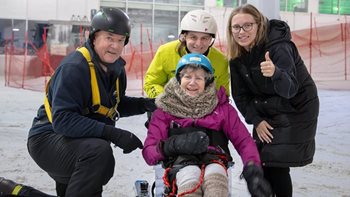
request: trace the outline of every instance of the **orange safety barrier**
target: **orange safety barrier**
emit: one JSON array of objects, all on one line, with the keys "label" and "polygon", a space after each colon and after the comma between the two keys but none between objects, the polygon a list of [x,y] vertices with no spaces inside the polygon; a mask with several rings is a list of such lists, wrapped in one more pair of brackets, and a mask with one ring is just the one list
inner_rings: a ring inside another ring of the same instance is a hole
[{"label": "orange safety barrier", "polygon": [[[319,27],[312,19],[312,15],[310,15],[310,28],[292,32],[292,37],[310,73],[315,80],[349,80],[349,75],[350,35],[350,22],[342,23]],[[5,85],[12,87],[43,91],[48,77],[53,73],[54,69],[58,66],[64,55],[51,54],[49,50],[45,39],[42,47],[37,49],[33,46],[35,54],[28,54],[25,49],[18,49],[13,46],[13,37],[8,39],[5,49]],[[144,75],[157,49],[164,41],[151,42],[150,36],[147,29],[144,34],[141,24],[140,40],[146,40],[143,42],[134,44],[131,39],[128,45],[126,46],[122,56],[127,62],[126,68],[128,79],[128,89],[129,93],[137,95],[143,95],[143,81]],[[226,42],[218,35],[214,45],[222,51],[226,51]],[[67,53],[75,49],[67,50]],[[146,35],[146,39],[142,38]]]}]

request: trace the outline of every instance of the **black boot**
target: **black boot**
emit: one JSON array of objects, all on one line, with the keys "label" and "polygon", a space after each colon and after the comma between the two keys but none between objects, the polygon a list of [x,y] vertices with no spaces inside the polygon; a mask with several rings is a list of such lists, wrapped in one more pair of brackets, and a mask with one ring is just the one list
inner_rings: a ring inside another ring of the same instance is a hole
[{"label": "black boot", "polygon": [[18,195],[23,187],[23,186],[12,181],[4,178],[2,177],[0,177],[0,196],[5,196]]},{"label": "black boot", "polygon": [[54,197],[51,195],[49,195],[42,192],[32,187],[16,183],[14,181],[6,179],[2,177],[0,177],[0,195],[1,197],[10,196],[32,197]]}]

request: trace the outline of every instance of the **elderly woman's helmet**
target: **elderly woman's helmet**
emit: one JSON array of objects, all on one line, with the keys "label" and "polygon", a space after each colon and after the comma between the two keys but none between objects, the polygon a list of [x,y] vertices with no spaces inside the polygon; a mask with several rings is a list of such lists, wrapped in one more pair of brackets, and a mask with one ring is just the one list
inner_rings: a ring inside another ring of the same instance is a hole
[{"label": "elderly woman's helmet", "polygon": [[[196,65],[202,68],[206,71],[212,76],[213,76],[214,72],[210,61],[205,55],[196,53],[190,53],[185,55],[179,60],[179,61],[176,67],[175,75],[177,80],[180,82],[181,81],[180,76],[180,72],[185,66],[190,65]],[[214,77],[210,77],[206,82],[206,86],[213,82]]]},{"label": "elderly woman's helmet", "polygon": [[117,8],[105,8],[96,13],[96,14],[92,19],[91,24],[92,30],[90,34],[90,40],[92,41],[96,32],[101,30],[109,32],[120,35],[126,36],[126,39],[124,45],[128,43],[130,35],[131,29],[130,21],[128,15],[124,12],[121,10]]},{"label": "elderly woman's helmet", "polygon": [[185,15],[181,21],[180,31],[180,35],[187,31],[192,31],[206,33],[211,34],[214,39],[217,32],[217,24],[214,17],[206,11],[202,10],[193,10],[191,11],[190,11]]},{"label": "elderly woman's helmet", "polygon": [[197,65],[202,67],[204,69],[211,74],[213,74],[214,73],[210,61],[205,55],[196,53],[190,53],[185,55],[179,60],[179,61],[176,67],[176,75],[182,70],[184,66],[191,64]]}]

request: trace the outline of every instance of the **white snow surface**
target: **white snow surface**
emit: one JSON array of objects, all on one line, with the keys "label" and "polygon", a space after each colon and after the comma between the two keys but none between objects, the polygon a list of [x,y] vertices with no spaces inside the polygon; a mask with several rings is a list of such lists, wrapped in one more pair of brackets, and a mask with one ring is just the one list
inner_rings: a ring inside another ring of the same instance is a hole
[{"label": "white snow surface", "polygon": [[[318,127],[316,138],[316,151],[313,163],[304,167],[291,168],[291,173],[293,184],[293,193],[295,197],[327,197],[331,196],[350,197],[350,92],[350,81],[317,81],[320,101],[320,111]],[[2,84],[0,88],[0,109],[1,113],[0,120],[0,176],[13,180],[19,183],[31,186],[50,194],[55,195],[55,183],[31,158],[26,147],[28,131],[38,108],[43,102],[44,93],[6,87]],[[104,187],[103,196],[110,197],[128,197],[135,196],[134,185],[135,180],[146,180],[151,184],[154,180],[154,172],[153,167],[147,165],[143,159],[140,149],[128,154],[123,154],[120,148],[113,148],[116,162],[114,177]],[[239,156],[230,144],[231,152],[235,161],[235,165],[232,173],[233,191],[234,196],[241,197],[246,197],[250,196],[247,190],[245,181],[238,179],[242,169],[242,163]],[[147,132],[144,126],[146,114],[120,119],[116,126],[131,131],[144,140]],[[139,96],[134,92],[128,92],[132,95]],[[250,131],[252,126],[247,125]]]}]

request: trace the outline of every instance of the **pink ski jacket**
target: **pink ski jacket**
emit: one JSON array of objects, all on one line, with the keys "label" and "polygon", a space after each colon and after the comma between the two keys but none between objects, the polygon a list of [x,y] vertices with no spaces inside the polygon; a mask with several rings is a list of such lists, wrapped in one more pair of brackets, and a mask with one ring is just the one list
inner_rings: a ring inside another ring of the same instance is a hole
[{"label": "pink ski jacket", "polygon": [[176,117],[158,108],[157,110],[153,112],[151,120],[148,129],[148,133],[144,143],[144,148],[142,152],[144,158],[147,164],[151,165],[155,165],[166,158],[159,149],[159,142],[168,139],[168,131],[172,122],[173,121],[179,124],[180,127],[203,127],[214,130],[213,132],[223,132],[227,137],[241,157],[244,167],[248,162],[253,161],[256,165],[260,165],[260,160],[258,151],[254,141],[247,129],[240,119],[237,112],[234,107],[230,104],[225,92],[225,88],[221,87],[217,94],[218,99],[219,101],[217,106],[212,113],[203,117],[198,119],[188,118],[182,118]]}]

